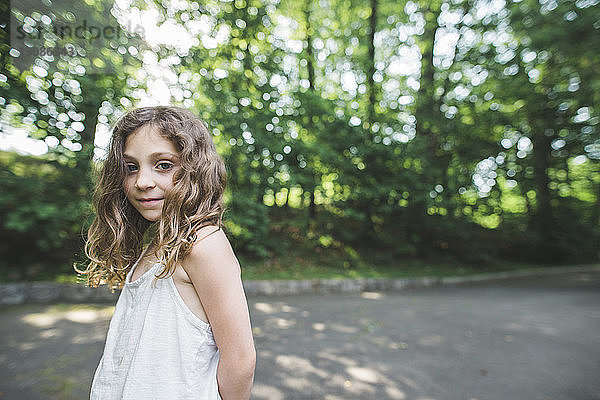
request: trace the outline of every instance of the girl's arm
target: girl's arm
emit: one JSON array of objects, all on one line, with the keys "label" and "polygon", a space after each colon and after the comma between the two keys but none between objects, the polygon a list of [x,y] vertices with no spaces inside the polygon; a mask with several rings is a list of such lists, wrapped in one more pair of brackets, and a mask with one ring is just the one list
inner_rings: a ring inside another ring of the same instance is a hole
[{"label": "girl's arm", "polygon": [[[195,243],[189,256],[182,261],[182,266],[192,281],[211,326],[220,355],[217,373],[217,380],[220,394],[223,400],[245,400],[249,399],[253,381],[256,357],[247,302],[243,288],[239,263],[223,230],[219,230],[204,237]],[[200,233],[214,231],[217,227],[212,226],[201,229]]]}]

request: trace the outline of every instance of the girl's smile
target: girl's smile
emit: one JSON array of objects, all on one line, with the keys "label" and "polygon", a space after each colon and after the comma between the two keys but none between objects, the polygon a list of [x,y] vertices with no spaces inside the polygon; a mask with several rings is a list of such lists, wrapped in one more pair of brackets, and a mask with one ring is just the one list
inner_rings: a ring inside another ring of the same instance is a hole
[{"label": "girl's smile", "polygon": [[173,143],[161,135],[153,127],[145,126],[127,137],[123,154],[126,165],[127,174],[124,183],[124,188],[128,200],[144,218],[150,221],[158,221],[162,215],[162,211],[165,195],[174,187],[173,178],[174,174],[179,168],[179,161],[178,152]]},{"label": "girl's smile", "polygon": [[153,207],[158,205],[159,203],[162,207],[162,201],[165,199],[160,198],[158,199],[138,199],[138,202],[144,207]]}]

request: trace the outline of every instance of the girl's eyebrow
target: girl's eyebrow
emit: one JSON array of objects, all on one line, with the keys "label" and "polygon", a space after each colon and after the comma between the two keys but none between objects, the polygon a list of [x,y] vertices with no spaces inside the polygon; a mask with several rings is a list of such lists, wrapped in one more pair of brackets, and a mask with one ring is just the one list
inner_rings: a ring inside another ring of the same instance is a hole
[{"label": "girl's eyebrow", "polygon": [[[170,152],[155,152],[151,154],[150,153],[150,158],[156,159],[159,158],[166,156],[169,156],[174,158],[178,158],[178,156],[177,155]],[[125,153],[124,152],[123,157],[127,159],[135,160],[136,158],[132,156]]]}]

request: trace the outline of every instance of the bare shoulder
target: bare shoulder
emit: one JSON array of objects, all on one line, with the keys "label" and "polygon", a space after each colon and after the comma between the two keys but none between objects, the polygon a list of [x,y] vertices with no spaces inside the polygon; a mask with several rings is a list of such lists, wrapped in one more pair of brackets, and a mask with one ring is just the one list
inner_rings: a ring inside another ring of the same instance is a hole
[{"label": "bare shoulder", "polygon": [[217,226],[213,225],[208,225],[200,229],[197,234],[197,237],[192,247],[191,251],[182,264],[185,270],[189,273],[188,269],[192,269],[233,268],[239,270],[239,264],[228,238],[224,231]]}]

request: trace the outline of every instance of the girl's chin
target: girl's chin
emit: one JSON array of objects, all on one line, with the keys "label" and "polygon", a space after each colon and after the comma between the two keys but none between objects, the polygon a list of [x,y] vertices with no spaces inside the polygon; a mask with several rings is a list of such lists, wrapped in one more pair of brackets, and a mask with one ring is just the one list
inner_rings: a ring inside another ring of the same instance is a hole
[{"label": "girl's chin", "polygon": [[150,222],[157,222],[161,217],[161,212],[160,210],[155,212],[150,212],[147,210],[141,210],[143,211],[138,210],[138,211],[143,218]]}]

